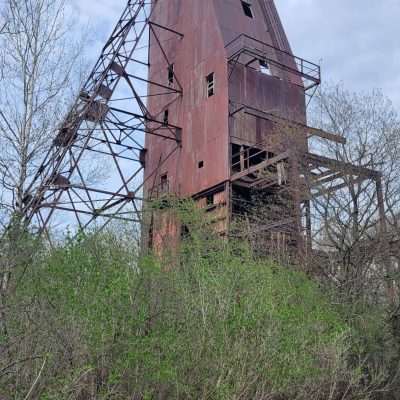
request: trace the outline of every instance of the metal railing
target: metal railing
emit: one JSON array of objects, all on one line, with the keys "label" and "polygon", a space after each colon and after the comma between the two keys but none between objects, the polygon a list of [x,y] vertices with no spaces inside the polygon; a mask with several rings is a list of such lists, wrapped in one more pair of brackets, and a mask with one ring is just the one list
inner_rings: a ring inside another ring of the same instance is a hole
[{"label": "metal railing", "polygon": [[285,75],[289,81],[297,84],[302,83],[306,91],[320,84],[321,80],[321,73],[319,65],[296,56],[289,52],[280,49],[269,44],[244,34],[240,34],[225,46],[228,54],[228,62],[232,64],[240,64],[248,66],[257,61],[267,62],[272,67],[278,70],[286,73]]}]

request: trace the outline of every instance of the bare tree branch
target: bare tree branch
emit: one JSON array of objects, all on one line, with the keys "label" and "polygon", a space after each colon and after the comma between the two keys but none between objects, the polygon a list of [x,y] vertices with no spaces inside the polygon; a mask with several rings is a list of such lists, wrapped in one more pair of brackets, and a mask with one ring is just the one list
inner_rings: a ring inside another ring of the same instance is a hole
[{"label": "bare tree branch", "polygon": [[0,91],[2,95],[0,99],[0,185],[2,192],[0,205],[1,221],[10,217],[10,209],[17,214],[21,212],[26,194],[25,191],[45,152],[51,144],[59,123],[79,86],[82,48],[83,41],[77,36],[65,6],[65,0],[35,0],[27,2],[23,0],[6,0],[1,11],[1,20],[7,22],[2,29],[0,52]]},{"label": "bare tree branch", "polygon": [[378,90],[363,94],[350,93],[341,86],[335,86],[318,93],[313,124],[327,131],[335,131],[347,139],[347,144],[331,143],[317,143],[316,146],[326,154],[343,162],[381,172],[384,189],[383,193],[386,211],[386,224],[390,227],[383,237],[380,232],[380,218],[377,197],[377,186],[374,180],[355,180],[351,173],[341,178],[346,184],[344,189],[330,193],[313,201],[313,216],[317,223],[318,230],[314,231],[314,239],[318,249],[323,249],[331,255],[330,263],[332,267],[330,274],[331,279],[342,286],[347,295],[368,298],[374,293],[381,293],[380,300],[393,302],[395,306],[399,303],[400,283],[399,221],[400,211],[400,120],[390,101]]}]

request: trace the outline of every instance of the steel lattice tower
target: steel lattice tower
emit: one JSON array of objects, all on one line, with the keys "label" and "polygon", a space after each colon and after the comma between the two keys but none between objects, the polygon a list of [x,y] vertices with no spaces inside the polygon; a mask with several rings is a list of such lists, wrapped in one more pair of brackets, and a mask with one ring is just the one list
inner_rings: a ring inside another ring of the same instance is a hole
[{"label": "steel lattice tower", "polygon": [[[82,230],[94,223],[104,227],[112,220],[126,220],[142,224],[145,244],[161,251],[165,246],[177,246],[183,228],[172,213],[146,207],[145,202],[171,195],[181,198],[193,198],[213,216],[215,230],[223,235],[230,234],[233,221],[245,222],[252,237],[262,249],[302,252],[311,250],[311,201],[345,187],[344,176],[350,176],[354,181],[373,180],[376,184],[381,217],[384,213],[379,173],[309,152],[308,140],[313,137],[344,144],[342,137],[307,126],[306,103],[321,82],[320,67],[293,54],[277,12],[273,0],[165,0],[149,1],[129,1],[91,74],[56,135],[53,143],[25,196],[26,222],[39,225],[42,231],[54,224],[74,221]],[[90,165],[100,161],[107,169],[107,178],[91,180]]]}]

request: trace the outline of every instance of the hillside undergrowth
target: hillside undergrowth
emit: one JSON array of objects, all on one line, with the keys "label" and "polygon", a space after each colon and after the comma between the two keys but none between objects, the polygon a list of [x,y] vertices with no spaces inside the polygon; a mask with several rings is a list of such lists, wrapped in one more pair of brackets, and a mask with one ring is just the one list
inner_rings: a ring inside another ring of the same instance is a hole
[{"label": "hillside undergrowth", "polygon": [[2,301],[4,324],[0,341],[0,399],[144,399],[372,399],[388,378],[382,369],[368,369],[363,356],[363,346],[357,342],[357,332],[325,293],[303,273],[290,268],[277,265],[270,260],[255,259],[244,243],[221,239],[213,233],[205,216],[191,204],[181,204],[176,212],[190,230],[179,250],[165,258],[150,254],[140,255],[114,232],[87,234],[66,242],[51,251],[42,251],[29,259],[29,267],[18,261],[12,274],[6,297]]}]

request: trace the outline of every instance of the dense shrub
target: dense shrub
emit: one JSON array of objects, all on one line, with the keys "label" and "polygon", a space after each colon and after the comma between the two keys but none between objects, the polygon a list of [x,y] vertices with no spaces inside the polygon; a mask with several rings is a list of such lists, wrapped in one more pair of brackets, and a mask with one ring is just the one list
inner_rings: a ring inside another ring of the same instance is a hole
[{"label": "dense shrub", "polygon": [[317,286],[301,272],[279,266],[267,260],[254,260],[244,243],[229,242],[215,236],[207,227],[207,219],[187,204],[180,211],[180,217],[189,228],[190,233],[172,261],[150,255],[139,257],[113,233],[93,234],[70,241],[52,251],[39,254],[18,284],[10,285],[9,294],[5,303],[6,328],[1,339],[0,384],[0,397],[19,399],[263,399],[367,399],[387,378],[378,370],[373,376],[363,363],[354,361],[363,350],[353,339],[357,336]]}]

